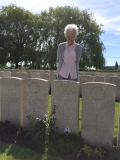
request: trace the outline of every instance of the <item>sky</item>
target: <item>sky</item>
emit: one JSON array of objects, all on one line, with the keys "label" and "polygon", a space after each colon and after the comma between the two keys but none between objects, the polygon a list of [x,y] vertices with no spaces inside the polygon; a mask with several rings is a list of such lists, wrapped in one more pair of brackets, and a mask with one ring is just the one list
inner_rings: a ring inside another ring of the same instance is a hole
[{"label": "sky", "polygon": [[86,0],[88,1],[82,0],[28,0],[0,0],[0,7],[2,6],[6,6],[10,4],[15,4],[19,7],[23,7],[23,8],[32,12],[33,13],[40,13],[40,11],[47,10],[50,8],[48,7],[52,7],[56,8],[58,6],[65,6],[78,7],[80,10],[89,9],[89,12],[93,13],[94,17],[94,18],[98,24],[102,24],[102,31],[103,29],[105,33],[100,36],[102,42],[103,42],[106,49],[106,50],[103,54],[106,60],[106,65],[109,66],[115,66],[115,62],[117,61],[119,66],[120,64],[120,0]]}]

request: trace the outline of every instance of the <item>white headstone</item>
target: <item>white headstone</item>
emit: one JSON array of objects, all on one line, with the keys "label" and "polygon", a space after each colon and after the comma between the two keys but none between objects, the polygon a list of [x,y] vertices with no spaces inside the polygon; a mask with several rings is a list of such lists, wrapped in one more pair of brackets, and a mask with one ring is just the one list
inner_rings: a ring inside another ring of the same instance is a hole
[{"label": "white headstone", "polygon": [[109,77],[114,76],[114,74],[112,73],[106,73],[105,78],[105,82],[108,83],[109,81]]},{"label": "white headstone", "polygon": [[50,72],[50,70],[43,70],[43,73],[45,73],[49,74]]},{"label": "white headstone", "polygon": [[118,72],[114,72],[114,76],[116,77],[120,76],[118,75],[119,73]]},{"label": "white headstone", "polygon": [[95,82],[96,78],[96,76],[92,76],[92,82]]},{"label": "white headstone", "polygon": [[56,76],[58,76],[54,73],[51,73],[50,76],[50,82],[53,82],[51,81],[56,80]]},{"label": "white headstone", "polygon": [[40,78],[40,73],[34,72],[32,74],[32,78]]},{"label": "white headstone", "polygon": [[46,80],[40,79],[34,78],[36,79],[29,79],[22,81],[24,82],[23,87],[24,95],[23,93],[24,97],[23,95],[24,99],[24,101],[23,106],[24,104],[23,113],[23,126],[26,126],[28,124],[28,120],[27,116],[33,116],[35,118],[45,118],[44,115],[47,114],[48,110],[48,98],[49,82]]},{"label": "white headstone", "polygon": [[95,76],[95,82],[104,82],[104,76]]},{"label": "white headstone", "polygon": [[84,83],[83,85],[82,92],[83,90],[82,107],[82,126],[81,135],[82,137],[85,141],[86,142],[92,145],[103,147],[112,146],[113,137],[114,129],[114,118],[115,102],[116,90],[116,86],[112,84],[99,82],[94,83],[90,82],[92,83]]},{"label": "white headstone", "polygon": [[44,70],[39,70],[40,75],[42,75],[43,71]]},{"label": "white headstone", "polygon": [[57,131],[61,133],[64,133],[65,128],[69,128],[70,129],[72,133],[78,133],[79,111],[79,82],[69,81],[64,80],[60,81],[61,80],[54,80],[56,81],[52,81],[51,84],[52,102],[52,107],[56,106],[56,112],[55,116],[57,120],[56,123],[56,127],[58,127]]},{"label": "white headstone", "polygon": [[119,101],[120,101],[120,77],[109,77],[108,80],[108,82],[116,85],[116,100]]},{"label": "white headstone", "polygon": [[83,75],[78,75],[78,82],[80,82],[81,76]]},{"label": "white headstone", "polygon": [[82,76],[90,76],[90,72],[82,72]]},{"label": "white headstone", "polygon": [[28,78],[31,78],[32,76],[32,70],[26,70],[26,71],[28,74]]},{"label": "white headstone", "polygon": [[118,77],[120,77],[120,73],[118,73]]},{"label": "white headstone", "polygon": [[3,76],[4,71],[0,71],[0,77],[4,77]]},{"label": "white headstone", "polygon": [[19,78],[26,79],[28,78],[28,73],[26,72],[20,72],[19,77]]},{"label": "white headstone", "polygon": [[93,72],[90,72],[90,76],[97,76],[97,73]]},{"label": "white headstone", "polygon": [[23,82],[22,79],[18,78],[14,78],[10,77],[12,78],[2,78],[1,81],[1,120],[4,122],[6,120],[10,121],[13,125],[14,124],[20,126],[21,124],[21,118],[22,114],[21,116],[23,106],[22,105],[22,87],[23,89],[22,82]]},{"label": "white headstone", "polygon": [[102,77],[100,76],[104,77],[104,82],[106,78],[106,73],[104,72],[99,72],[98,71],[97,76],[98,76]]},{"label": "white headstone", "polygon": [[92,76],[87,75],[83,75],[81,76],[80,77],[80,96],[82,96],[82,87],[83,83],[90,82],[94,81],[92,80]]},{"label": "white headstone", "polygon": [[50,75],[47,73],[42,73],[42,79],[50,80],[48,79],[50,79]]},{"label": "white headstone", "polygon": [[9,71],[4,71],[3,76],[3,78],[11,77],[11,72]]},{"label": "white headstone", "polygon": [[19,78],[19,74],[21,73],[18,72],[11,72],[11,77],[15,77]]}]

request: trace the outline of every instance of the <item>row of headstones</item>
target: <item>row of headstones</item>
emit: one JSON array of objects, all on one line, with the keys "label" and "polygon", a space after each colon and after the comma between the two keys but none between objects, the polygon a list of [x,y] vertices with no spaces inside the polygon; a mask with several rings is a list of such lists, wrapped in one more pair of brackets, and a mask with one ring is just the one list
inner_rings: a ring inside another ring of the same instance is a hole
[{"label": "row of headstones", "polygon": [[40,118],[44,118],[44,115],[47,114],[48,108],[48,97],[49,83],[47,80],[39,79],[28,79],[24,80],[20,78],[14,78],[10,77],[12,78],[4,78],[0,79],[0,107],[0,119],[3,121],[7,120],[14,124],[22,126],[26,126],[28,122],[27,116],[32,116]]},{"label": "row of headstones", "polygon": [[[82,101],[82,115],[81,130],[81,134],[84,140],[88,143],[92,145],[105,147],[112,146],[114,130],[114,115],[115,105],[116,87],[115,85],[107,83],[99,83],[92,82],[88,83],[84,83],[82,87],[83,96]],[[54,105],[58,107],[56,112],[57,124],[61,133],[63,132],[64,128],[69,128],[72,132],[77,133],[78,133],[79,117],[80,112],[79,103],[79,83],[75,82],[63,81],[64,82],[58,81],[53,81],[52,86],[52,105]],[[120,133],[119,131],[118,138],[118,142],[120,138]],[[118,143],[118,145],[120,148],[120,144]]]},{"label": "row of headstones", "polygon": [[[103,76],[109,74],[113,76],[120,76],[120,72],[113,72],[115,71],[111,72],[104,72],[90,71],[79,71],[79,74],[82,75],[89,75],[94,76],[98,75]],[[46,70],[38,69],[27,69],[23,68],[21,69],[0,69],[0,71],[8,71],[15,72],[24,71],[28,71],[39,72],[37,73],[41,72],[48,73],[52,72],[56,72],[56,70],[50,70],[44,69]]]},{"label": "row of headstones", "polygon": [[[51,76],[53,75],[53,80],[56,79],[56,70],[23,70],[13,69],[9,70],[7,69],[5,70],[0,70],[0,77],[5,76],[9,76],[14,77],[19,76],[19,78],[42,78],[42,77],[44,78],[45,77],[48,81],[50,77]],[[104,77],[104,82],[107,82],[109,77],[114,76],[120,77],[120,73],[119,72],[117,73],[107,73],[103,72],[105,73],[99,72],[81,72],[80,70],[79,75],[80,76],[90,76],[94,77],[92,79],[92,81],[97,81],[96,76],[101,77],[101,82],[102,80],[103,82],[103,78],[102,77]],[[41,74],[46,74],[45,76]]]},{"label": "row of headstones", "polygon": [[[98,73],[92,73],[93,76],[88,75],[84,75],[85,73],[86,72],[80,72],[83,74],[79,75],[80,89],[80,97],[82,97],[82,84],[88,82],[103,82],[115,84],[117,86],[116,93],[116,100],[119,101],[120,101],[120,77],[116,76],[115,77],[113,73],[110,74],[110,73],[103,76],[97,76],[94,75]],[[29,70],[26,72],[22,72],[24,71],[19,70],[19,72],[15,72],[16,70],[11,71],[13,72],[7,71],[0,71],[0,77],[6,78],[7,77],[18,77],[23,79],[32,78],[40,78],[48,80],[51,82],[56,79],[56,75],[55,71],[50,71],[52,72],[46,73],[49,71],[46,71],[40,70],[41,73],[38,73],[38,71],[34,70],[33,71]],[[87,74],[91,73],[89,72],[90,73],[86,73]],[[103,73],[101,74],[103,75]]]},{"label": "row of headstones", "polygon": [[[86,73],[82,72],[81,73],[83,74],[79,75],[80,89],[80,97],[82,97],[82,84],[88,82],[103,82],[115,84],[117,86],[116,93],[116,100],[119,101],[120,101],[120,77],[116,76],[115,77],[113,73],[110,74],[110,73],[103,76],[97,76],[94,75],[98,73],[93,73],[92,72],[93,76],[87,75],[83,75]],[[54,80],[56,80],[56,75],[55,71],[50,71],[52,72],[46,73],[49,71],[46,71],[40,70],[41,73],[38,73],[38,71],[34,70],[33,71],[29,70],[26,72],[22,72],[24,71],[19,70],[19,72],[15,72],[16,70],[11,71],[13,72],[7,71],[0,71],[0,77],[6,78],[7,77],[18,77],[23,79],[32,78],[40,78],[48,80],[51,82]],[[91,72],[87,73],[88,74]],[[103,75],[103,73],[101,74]]]},{"label": "row of headstones", "polygon": [[[30,78],[40,78],[50,80],[55,80],[56,78],[56,70],[22,70],[14,69],[8,70],[9,69],[5,70],[0,70],[0,77],[5,77],[7,76],[23,78],[23,79]],[[120,73],[107,73],[103,72],[105,73],[99,72],[84,72],[80,71],[79,74],[79,78],[80,80],[80,76],[92,76],[92,81],[96,81],[101,80],[102,82],[105,81],[103,82],[108,82],[108,78],[112,76],[115,76],[120,77]],[[97,76],[98,78],[95,77]]]},{"label": "row of headstones", "polygon": [[80,97],[82,97],[82,89],[83,83],[92,82],[104,82],[114,84],[116,85],[116,101],[120,101],[120,77],[116,76],[110,76],[109,74],[109,78],[108,76],[106,81],[105,82],[105,77],[101,76],[95,76],[83,75],[79,77],[80,85]]},{"label": "row of headstones", "polygon": [[[0,120],[4,122],[6,120],[10,121],[13,124],[19,125],[22,127],[26,127],[29,121],[27,117],[31,116],[35,118],[44,118],[44,115],[48,113],[48,99],[49,81],[41,79],[29,79],[25,80],[18,78],[2,78],[0,81]],[[115,104],[116,86],[112,84],[106,83],[88,82],[90,83],[84,83],[82,87],[83,96],[82,101],[82,115],[81,130],[81,134],[87,143],[97,146],[108,146],[108,145],[112,146],[113,137],[114,129],[114,116]],[[79,88],[80,82],[64,81],[60,81],[56,80],[51,83],[52,102],[51,107],[56,106],[56,114],[54,115],[57,120],[55,125],[58,127],[57,132],[64,133],[64,128],[69,128],[72,133],[77,133],[78,135],[79,129],[79,116],[80,112],[79,97]],[[118,137],[118,143],[120,138],[120,131]],[[119,148],[120,146],[119,142],[118,144]]]},{"label": "row of headstones", "polygon": [[[56,79],[56,70],[38,70],[32,69],[34,70],[26,70],[12,69],[1,69],[0,72],[3,71],[10,71],[12,73],[14,72],[21,73],[23,72],[28,73],[28,78],[40,78],[38,77],[42,78],[42,74],[45,73],[49,75],[55,74],[54,78],[55,77]],[[104,77],[104,81],[107,82],[108,78],[108,77],[112,76],[116,76],[120,77],[120,72],[106,73],[108,72],[89,72],[79,71],[79,75],[86,75],[93,76],[93,80],[94,82],[94,78],[95,76],[99,76],[102,77],[100,76]],[[12,78],[14,75],[13,73],[13,75]],[[48,75],[47,78],[48,80]]]},{"label": "row of headstones", "polygon": [[0,71],[0,77],[4,78],[11,77],[16,77],[24,79],[31,78],[39,78],[49,80],[50,82],[56,79],[56,73],[54,72],[49,73],[45,73],[42,71],[41,71],[38,73],[37,71],[33,71],[29,70],[30,71],[25,70],[27,71],[22,71],[18,70],[18,72],[14,70],[15,71],[10,72],[12,71]]},{"label": "row of headstones", "polygon": [[109,76],[116,76],[120,77],[120,72],[95,72],[87,71],[89,72],[80,71],[79,74],[81,75],[85,75],[98,76],[104,76],[106,78]]}]

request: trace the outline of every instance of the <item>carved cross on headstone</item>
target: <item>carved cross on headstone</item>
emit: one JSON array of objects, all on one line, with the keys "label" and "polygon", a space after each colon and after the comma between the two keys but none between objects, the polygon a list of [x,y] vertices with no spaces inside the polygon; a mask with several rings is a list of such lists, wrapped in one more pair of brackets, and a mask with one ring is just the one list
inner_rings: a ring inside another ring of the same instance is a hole
[{"label": "carved cross on headstone", "polygon": [[8,116],[10,116],[10,104],[11,102],[16,103],[18,99],[18,98],[15,97],[14,98],[12,89],[8,89],[8,94],[4,97],[6,102],[8,103]]},{"label": "carved cross on headstone", "polygon": [[95,135],[98,136],[98,125],[105,122],[99,121],[98,116],[98,114],[96,114],[96,118],[95,121],[91,121],[91,122],[96,124],[95,128],[96,132]]}]

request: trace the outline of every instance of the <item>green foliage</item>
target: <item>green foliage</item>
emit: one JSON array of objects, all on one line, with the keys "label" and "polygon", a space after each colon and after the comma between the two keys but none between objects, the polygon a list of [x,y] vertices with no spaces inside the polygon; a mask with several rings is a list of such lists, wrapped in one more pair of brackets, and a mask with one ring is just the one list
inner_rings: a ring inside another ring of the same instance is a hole
[{"label": "green foliage", "polygon": [[111,70],[103,70],[99,72],[120,72],[120,70],[113,70],[115,71]]},{"label": "green foliage", "polygon": [[59,155],[63,154],[67,154],[69,153],[73,155],[74,154],[76,155],[81,147],[83,146],[83,139],[79,136],[81,135],[71,134],[73,133],[69,134],[63,134],[63,135],[55,133],[54,135],[54,139],[51,139],[49,143],[49,150],[48,150],[50,154],[54,154],[54,155],[58,154]]},{"label": "green foliage", "polygon": [[0,68],[7,68],[7,66],[3,63],[1,63],[0,66]]},{"label": "green foliage", "polygon": [[27,136],[30,136],[32,140],[37,147],[38,145],[40,149],[43,153],[45,146],[45,125],[44,120],[38,119],[35,121],[35,119],[33,117],[29,116],[28,117],[29,122],[28,127]]},{"label": "green foliage", "polygon": [[39,31],[37,27],[39,21],[35,15],[28,11],[16,6],[17,5],[8,5],[10,6],[3,7],[1,8],[0,15],[0,23],[1,21],[0,30],[0,51],[1,61],[6,62],[14,63],[16,66],[17,69],[18,67],[18,63],[21,62],[26,61],[24,62],[30,61],[34,61],[35,58],[37,53],[36,46],[37,48],[37,42],[39,38]]},{"label": "green foliage", "polygon": [[98,159],[96,160],[102,160],[102,158],[106,152],[105,151],[104,149],[98,148],[91,148],[93,147],[86,145],[88,144],[84,144],[83,148],[81,150],[78,154],[77,156],[78,160],[80,159],[80,155],[81,153],[85,155],[88,159],[96,159],[94,160]]},{"label": "green foliage", "polygon": [[118,70],[118,62],[116,60],[115,66],[115,70]]},{"label": "green foliage", "polygon": [[112,147],[114,148],[108,148],[108,152],[109,154],[110,160],[120,160],[120,149],[116,147]]},{"label": "green foliage", "polygon": [[55,128],[56,129],[55,125],[56,121],[56,119],[52,117],[56,112],[56,108],[55,105],[52,109],[51,115],[50,116],[46,115],[45,114],[45,119],[41,119],[39,118],[33,119],[35,118],[31,116],[27,116],[27,117],[29,121],[27,131],[27,136],[30,136],[32,140],[37,147],[39,147],[39,148],[42,152],[45,151],[45,148],[48,147],[49,142],[49,138],[52,138]]},{"label": "green foliage", "polygon": [[6,120],[4,123],[0,121],[0,137],[5,138],[10,135],[13,135],[16,131],[17,133],[18,127],[9,123],[11,122]]}]

